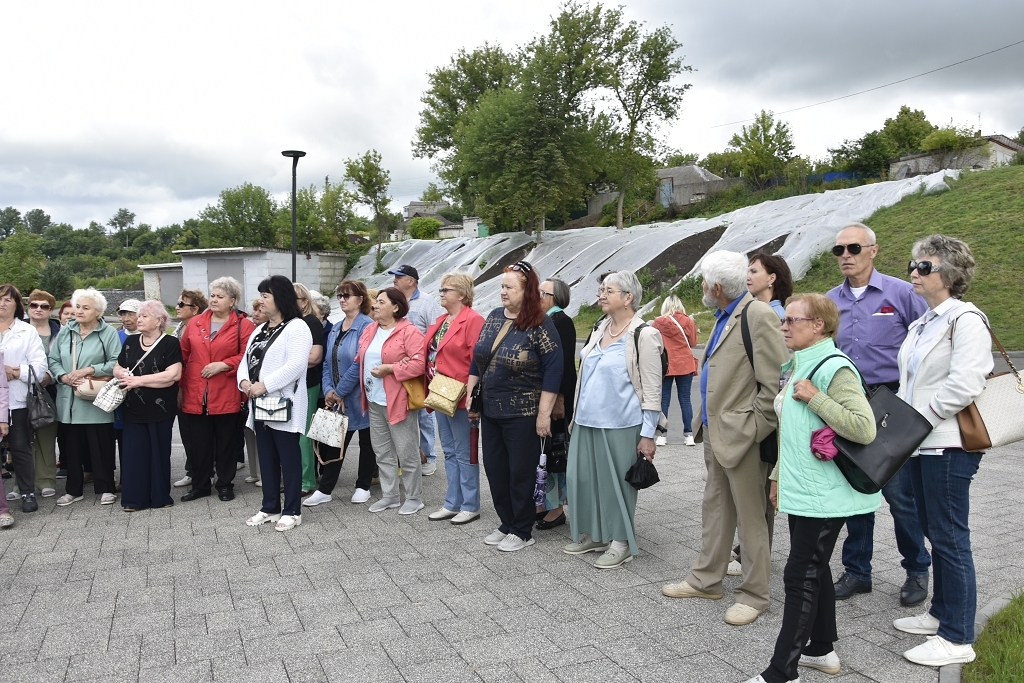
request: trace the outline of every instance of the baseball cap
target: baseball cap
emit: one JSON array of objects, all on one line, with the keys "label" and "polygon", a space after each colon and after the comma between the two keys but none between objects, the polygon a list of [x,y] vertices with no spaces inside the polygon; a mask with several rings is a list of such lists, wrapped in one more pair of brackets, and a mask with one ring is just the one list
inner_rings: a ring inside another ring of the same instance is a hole
[{"label": "baseball cap", "polygon": [[138,299],[130,298],[121,302],[118,308],[118,312],[129,312],[138,313],[142,304]]},{"label": "baseball cap", "polygon": [[418,281],[419,277],[417,269],[409,265],[404,264],[395,269],[387,271],[387,274],[399,276],[409,276]]}]

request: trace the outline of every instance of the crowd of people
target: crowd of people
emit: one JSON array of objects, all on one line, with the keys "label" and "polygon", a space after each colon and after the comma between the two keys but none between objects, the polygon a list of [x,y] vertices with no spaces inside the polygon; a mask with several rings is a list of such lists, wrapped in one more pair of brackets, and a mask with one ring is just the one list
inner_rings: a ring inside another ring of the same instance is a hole
[{"label": "crowd of people", "polygon": [[[626,481],[627,470],[665,445],[673,384],[682,413],[684,446],[702,443],[707,475],[702,506],[701,550],[686,578],[661,589],[669,598],[721,599],[726,574],[741,576],[725,621],[737,626],[754,622],[768,607],[775,512],[787,513],[791,543],[784,573],[785,609],[771,663],[753,683],[797,681],[799,665],[839,673],[835,603],[870,590],[873,517],[883,495],[890,505],[907,580],[899,597],[905,607],[925,602],[932,569],[932,603],[926,614],[895,620],[895,629],[930,637],[905,655],[916,664],[938,665],[971,660],[976,592],[968,519],[969,485],[983,454],[964,451],[954,416],[980,394],[992,365],[987,319],[962,299],[976,267],[969,247],[958,240],[935,234],[914,244],[908,282],[875,271],[878,243],[870,227],[853,223],[838,233],[833,251],[845,280],[827,294],[795,294],[787,262],[776,255],[715,252],[701,260],[704,300],[715,316],[703,353],[697,354],[698,328],[676,296],[667,297],[650,325],[638,314],[644,293],[635,273],[623,271],[602,274],[596,296],[603,313],[578,354],[568,284],[556,278],[542,279],[530,263],[518,260],[501,273],[501,305],[484,315],[474,310],[474,279],[465,273],[446,273],[436,297],[419,289],[419,272],[409,264],[390,271],[394,285],[375,292],[349,278],[335,288],[342,318],[332,325],[330,299],[278,274],[265,279],[247,311],[240,284],[228,276],[180,294],[173,334],[163,303],[130,299],[119,304],[120,330],[105,322],[106,300],[96,289],[78,289],[52,320],[56,300],[38,289],[26,298],[11,284],[0,285],[0,413],[16,489],[0,499],[0,528],[15,524],[6,502],[21,500],[22,513],[37,511],[36,495],[55,497],[58,477],[67,479],[58,507],[82,501],[88,481],[104,506],[118,501],[126,512],[175,505],[172,489],[182,488],[181,503],[212,496],[232,501],[236,474],[248,464],[246,482],[262,486],[262,505],[245,523],[285,532],[302,523],[304,511],[332,502],[350,442],[358,436],[357,472],[350,501],[376,513],[416,514],[425,507],[422,477],[435,474],[437,436],[444,454],[445,496],[429,519],[463,526],[481,519],[480,462],[484,468],[498,525],[481,540],[501,552],[516,552],[535,544],[534,533],[569,523],[568,555],[599,554],[593,566],[612,570],[640,556],[635,517],[639,492]],[[926,417],[935,429],[880,495],[857,492],[830,459],[812,447],[823,428],[855,443],[871,444],[877,431],[868,397],[877,386],[887,386]],[[306,437],[316,408],[344,412],[348,425],[340,447]],[[34,392],[45,392],[56,408],[56,420],[34,428],[28,404]],[[172,483],[170,458],[175,418],[186,456],[185,477]],[[124,390],[124,401],[113,413],[93,402],[97,391],[112,381]],[[845,524],[844,574],[833,583],[828,561]],[[442,384],[462,389],[447,408],[432,409],[429,394]],[[697,415],[690,400],[696,376],[701,400]]]}]

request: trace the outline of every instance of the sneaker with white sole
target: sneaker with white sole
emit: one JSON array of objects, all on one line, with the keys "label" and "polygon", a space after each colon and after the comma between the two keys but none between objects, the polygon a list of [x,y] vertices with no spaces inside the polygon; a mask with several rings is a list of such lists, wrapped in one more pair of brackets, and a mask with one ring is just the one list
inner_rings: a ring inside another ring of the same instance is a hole
[{"label": "sneaker with white sole", "polygon": [[250,483],[250,484],[258,482],[258,478],[250,475],[245,477],[244,480],[245,483]]},{"label": "sneaker with white sole", "polygon": [[111,493],[102,493],[100,500],[100,505],[110,505],[116,502],[117,498],[115,494]]},{"label": "sneaker with white sole", "polygon": [[255,483],[255,486],[258,487],[262,487],[262,482],[261,480],[257,480]]},{"label": "sneaker with white sole", "polygon": [[73,496],[70,494],[66,494],[62,496],[57,500],[57,506],[68,506],[76,502],[83,500],[83,496]]},{"label": "sneaker with white sole", "polygon": [[601,569],[609,569],[616,568],[627,562],[632,560],[633,556],[629,550],[619,551],[612,549],[610,546],[598,559],[595,563],[595,567]]},{"label": "sneaker with white sole", "polygon": [[422,471],[421,469],[422,476],[432,476],[436,471],[436,461],[434,462],[429,462],[422,464]]},{"label": "sneaker with white sole", "polygon": [[936,635],[940,624],[939,620],[927,612],[919,616],[909,617],[894,620],[893,624],[896,629],[906,633],[929,636]]},{"label": "sneaker with white sole", "polygon": [[696,445],[694,438],[692,433],[685,433],[684,436],[684,446],[692,447]]},{"label": "sneaker with white sole", "polygon": [[799,666],[816,669],[825,673],[833,675],[838,674],[841,669],[841,664],[837,653],[833,651],[825,655],[821,656],[812,656],[801,654],[799,661]]},{"label": "sneaker with white sole", "polygon": [[500,529],[496,529],[484,538],[483,542],[487,545],[494,546],[498,545],[503,541],[507,535],[499,530]]},{"label": "sneaker with white sole", "polygon": [[731,560],[727,568],[727,575],[732,576],[742,576],[742,566],[740,562],[736,560]]},{"label": "sneaker with white sole", "polygon": [[51,497],[55,495],[55,489],[47,487],[41,490],[41,497]]},{"label": "sneaker with white sole", "polygon": [[373,503],[368,509],[372,513],[377,513],[382,512],[388,509],[397,508],[401,506],[401,502],[397,499],[391,499],[383,498]]},{"label": "sneaker with white sole", "polygon": [[258,526],[270,522],[276,522],[280,520],[282,515],[280,513],[274,514],[266,513],[261,511],[246,520],[246,524],[249,526]]},{"label": "sneaker with white sole", "polygon": [[290,530],[297,526],[301,525],[302,521],[301,515],[281,515],[275,526],[275,531],[282,532]]},{"label": "sneaker with white sole", "polygon": [[439,521],[451,519],[457,516],[460,513],[446,508],[442,508],[429,514],[428,519],[432,521]]},{"label": "sneaker with white sole", "polygon": [[325,494],[318,490],[315,490],[312,494],[302,501],[302,505],[308,507],[314,507],[321,504],[329,502],[332,500],[332,496],[328,494]]},{"label": "sneaker with white sole", "polygon": [[245,467],[245,463],[243,462],[237,462],[236,465],[236,471],[240,471],[241,470]]},{"label": "sneaker with white sole", "polygon": [[904,657],[908,660],[919,665],[938,667],[959,663],[968,663],[974,661],[976,656],[972,644],[955,644],[937,635],[927,637],[926,642],[905,652]]},{"label": "sneaker with white sole", "polygon": [[464,525],[480,519],[480,513],[477,511],[461,511],[451,519],[451,524],[456,525]]},{"label": "sneaker with white sole", "polygon": [[368,501],[371,495],[369,490],[365,489],[357,488],[352,495],[350,502],[354,504],[360,504],[364,503]]},{"label": "sneaker with white sole", "polygon": [[657,446],[667,446],[667,439],[666,435],[662,434],[657,436],[655,442]]},{"label": "sneaker with white sole", "polygon": [[411,515],[416,513],[425,507],[424,503],[416,500],[409,500],[407,499],[400,509],[398,515]]},{"label": "sneaker with white sole", "polygon": [[727,609],[725,616],[725,622],[731,625],[746,625],[754,622],[765,610],[759,610],[743,603],[735,603]]},{"label": "sneaker with white sole", "polygon": [[498,550],[505,552],[514,552],[534,544],[535,540],[532,538],[525,540],[515,534],[509,533],[498,545]]},{"label": "sneaker with white sole", "polygon": [[192,478],[187,475],[181,479],[173,483],[173,486],[177,488],[187,487],[192,484]]}]

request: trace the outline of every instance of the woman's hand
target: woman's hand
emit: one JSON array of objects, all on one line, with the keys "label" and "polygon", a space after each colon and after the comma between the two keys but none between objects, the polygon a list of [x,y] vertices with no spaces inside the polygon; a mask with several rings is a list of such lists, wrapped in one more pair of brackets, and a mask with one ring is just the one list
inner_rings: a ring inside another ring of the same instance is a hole
[{"label": "woman's hand", "polygon": [[44,388],[49,386],[54,383],[49,373],[45,373],[39,380],[40,383]]},{"label": "woman's hand", "polygon": [[810,401],[820,391],[808,380],[802,379],[794,382],[793,397],[795,400],[802,401],[806,403]]},{"label": "woman's hand", "polygon": [[211,362],[202,369],[201,372],[202,377],[208,379],[220,373],[231,370],[231,367],[225,363],[221,362]]},{"label": "woman's hand", "polygon": [[15,367],[13,366],[5,366],[6,373],[8,382],[9,381],[16,379],[20,377],[20,366]]},{"label": "woman's hand", "polygon": [[773,507],[776,509],[778,508],[778,482],[773,479],[770,483],[769,499]]},{"label": "woman's hand", "polygon": [[142,387],[142,377],[137,377],[126,371],[125,372],[120,380],[121,388],[128,390]]},{"label": "woman's hand", "polygon": [[64,375],[64,383],[73,386],[77,386],[82,383],[83,380],[94,373],[94,369],[90,367],[78,369]]},{"label": "woman's hand", "polygon": [[536,432],[539,437],[552,437],[551,426],[551,421],[550,416],[542,413],[538,413],[536,424]]},{"label": "woman's hand", "polygon": [[471,423],[474,422],[478,422],[480,418],[480,413],[473,412],[468,410],[468,419]]},{"label": "woman's hand", "polygon": [[653,462],[656,449],[656,445],[654,439],[647,437],[641,437],[640,441],[637,448],[638,453],[644,457],[650,462]]},{"label": "woman's hand", "polygon": [[257,398],[267,393],[267,391],[264,383],[260,381],[254,383],[250,383],[245,393],[251,398]]},{"label": "woman's hand", "polygon": [[325,404],[328,409],[332,409],[336,403],[342,403],[335,391],[332,388],[325,396]]},{"label": "woman's hand", "polygon": [[371,371],[371,375],[376,378],[382,378],[389,374],[393,374],[393,364],[384,364],[374,367]]},{"label": "woman's hand", "polygon": [[6,422],[0,422],[0,438],[8,436],[9,431],[9,424]]}]

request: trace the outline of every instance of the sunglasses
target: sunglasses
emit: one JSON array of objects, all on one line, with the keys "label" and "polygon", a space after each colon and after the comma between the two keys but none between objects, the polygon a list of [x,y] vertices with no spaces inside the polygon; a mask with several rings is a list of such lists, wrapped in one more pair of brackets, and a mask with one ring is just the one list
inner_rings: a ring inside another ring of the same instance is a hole
[{"label": "sunglasses", "polygon": [[50,310],[51,306],[46,303],[36,302],[32,302],[28,305],[30,309],[46,310]]},{"label": "sunglasses", "polygon": [[193,304],[187,303],[179,300],[176,304],[176,308],[191,307],[195,305]]},{"label": "sunglasses", "polygon": [[357,295],[350,293],[342,293],[337,295],[338,300],[346,300]]},{"label": "sunglasses", "polygon": [[860,254],[864,248],[868,248],[875,245],[862,245],[855,243],[851,244],[845,245],[835,245],[832,249],[833,254],[838,257],[843,255],[844,251],[848,251],[850,255],[854,255],[855,256]]},{"label": "sunglasses", "polygon": [[916,269],[920,276],[926,276],[932,273],[941,270],[941,265],[928,261],[910,261],[908,265],[908,276]]},{"label": "sunglasses", "polygon": [[525,273],[529,273],[533,271],[533,268],[531,264],[525,261],[518,261],[510,267],[512,271],[517,271]]}]

